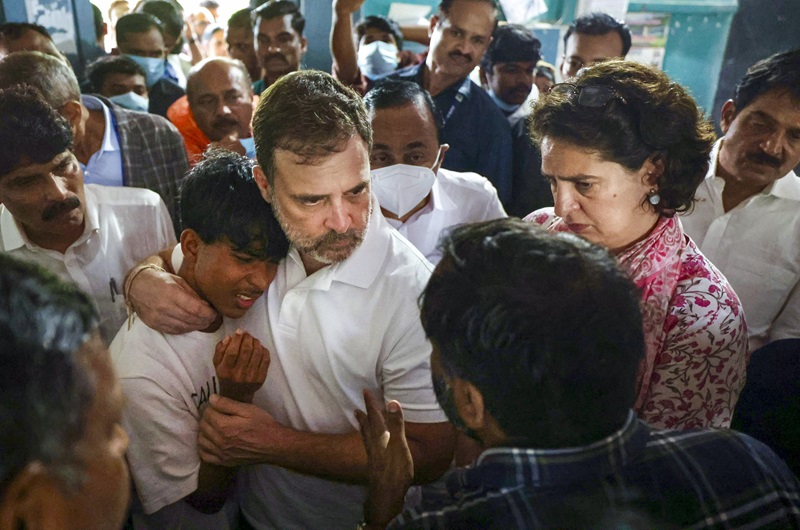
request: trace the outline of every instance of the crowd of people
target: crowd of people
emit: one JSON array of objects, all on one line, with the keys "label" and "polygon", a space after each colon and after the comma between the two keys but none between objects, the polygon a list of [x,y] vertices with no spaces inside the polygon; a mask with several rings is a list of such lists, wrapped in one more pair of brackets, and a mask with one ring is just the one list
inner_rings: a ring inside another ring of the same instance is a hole
[{"label": "crowd of people", "polygon": [[[116,1],[107,16],[95,9],[99,54],[85,72],[76,72],[44,28],[28,23],[0,24],[0,356],[10,378],[0,390],[0,528],[88,529],[466,528],[800,528],[800,182],[793,170],[800,162],[800,49],[779,53],[753,64],[719,112],[721,138],[686,89],[659,70],[626,59],[632,37],[626,24],[600,12],[580,16],[566,29],[559,66],[542,62],[539,39],[525,26],[499,23],[494,0],[442,0],[426,28],[407,28],[376,14],[353,20],[365,0],[333,0],[329,43],[307,41],[303,13],[292,0],[260,1],[222,21],[212,0],[190,13],[168,0]],[[332,73],[302,68],[307,48],[330,45]],[[418,55],[402,48],[405,40],[420,40],[428,50]]]}]

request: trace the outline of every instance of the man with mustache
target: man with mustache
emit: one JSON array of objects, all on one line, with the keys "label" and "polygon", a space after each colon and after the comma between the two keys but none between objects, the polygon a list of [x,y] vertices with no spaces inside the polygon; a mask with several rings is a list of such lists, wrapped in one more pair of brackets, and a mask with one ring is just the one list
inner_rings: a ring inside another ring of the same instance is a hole
[{"label": "man with mustache", "polygon": [[[266,91],[253,119],[259,165],[253,170],[262,198],[269,202],[291,245],[288,256],[280,262],[270,288],[239,321],[223,321],[227,334],[239,328],[250,333],[270,351],[270,369],[264,386],[257,391],[251,405],[212,395],[202,417],[198,445],[202,461],[217,465],[239,466],[238,491],[243,514],[253,528],[354,528],[362,517],[367,477],[366,456],[353,412],[362,403],[361,389],[366,387],[387,400],[395,399],[407,406],[405,427],[415,464],[414,480],[420,484],[438,479],[451,462],[454,431],[435,401],[429,364],[430,348],[420,324],[417,300],[433,268],[415,248],[386,222],[372,193],[369,160],[373,139],[368,114],[359,95],[323,72],[311,71],[287,74]],[[128,294],[137,313],[148,326],[168,333],[206,328],[216,314],[193,294],[181,288],[178,279],[144,265],[133,270]],[[148,265],[166,264],[152,257]]]},{"label": "man with mustache", "polygon": [[512,147],[513,159],[511,199],[505,203],[507,212],[511,215],[523,217],[528,209],[553,205],[550,186],[541,175],[541,156],[538,148],[531,143],[527,128],[527,118],[539,94],[534,85],[534,71],[540,58],[540,42],[531,31],[520,25],[510,24],[495,28],[492,41],[481,62],[480,73],[482,82],[492,100],[506,117],[512,129]]},{"label": "man with mustache", "polygon": [[256,52],[264,73],[262,78],[256,81],[253,85],[254,92],[259,95],[282,76],[300,69],[302,59],[307,49],[307,41],[303,35],[305,20],[297,5],[290,0],[279,0],[266,3],[254,11],[253,15],[256,44]]},{"label": "man with mustache", "polygon": [[206,149],[210,146],[228,149],[251,158],[255,157],[251,125],[254,103],[251,80],[244,64],[237,60],[217,57],[203,60],[190,70],[187,83],[187,94],[172,105],[166,115],[176,126],[183,137],[190,165],[197,163]]},{"label": "man with mustache", "polygon": [[709,172],[697,190],[694,210],[681,218],[685,231],[727,278],[741,300],[747,319],[751,351],[775,340],[800,337],[800,181],[792,169],[800,163],[800,49],[774,55],[754,64],[737,85],[733,99],[726,101],[722,108],[720,125],[724,134],[712,152]]},{"label": "man with mustache", "polygon": [[98,309],[101,337],[108,344],[127,316],[122,290],[125,273],[140,259],[175,241],[172,224],[164,204],[157,194],[149,190],[84,184],[83,171],[71,150],[73,137],[69,122],[48,105],[32,87],[15,87],[0,91],[0,137],[0,212],[0,250],[44,266],[64,279],[73,281],[92,298]]},{"label": "man with mustache", "polygon": [[425,62],[397,70],[392,77],[416,82],[430,93],[443,118],[442,142],[450,145],[443,164],[444,168],[461,172],[475,172],[488,178],[494,185],[504,206],[512,199],[511,169],[512,161],[510,128],[506,119],[485,91],[469,79],[468,75],[478,64],[489,46],[497,21],[497,13],[493,0],[442,0],[435,15],[431,17],[429,29],[430,48]]}]

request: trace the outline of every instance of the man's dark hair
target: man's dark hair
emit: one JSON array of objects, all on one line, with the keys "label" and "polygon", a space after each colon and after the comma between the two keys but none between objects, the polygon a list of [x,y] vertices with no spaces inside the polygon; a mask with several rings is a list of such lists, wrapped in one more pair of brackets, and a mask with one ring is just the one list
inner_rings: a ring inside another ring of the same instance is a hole
[{"label": "man's dark hair", "polygon": [[144,13],[128,13],[118,19],[115,29],[116,35],[117,43],[126,42],[129,34],[136,34],[149,32],[153,28],[157,29],[163,36],[164,30],[159,19],[150,14]]},{"label": "man's dark hair", "polygon": [[623,426],[636,395],[635,381],[644,346],[639,297],[635,287],[606,250],[569,233],[550,233],[519,219],[508,218],[455,227],[443,235],[438,246],[444,254],[421,297],[421,316],[423,328],[440,357],[444,373],[470,382],[482,393],[485,406],[514,445],[554,448],[585,445],[603,438]]},{"label": "man's dark hair", "polygon": [[631,35],[630,30],[624,22],[620,21],[605,13],[595,12],[576,18],[568,28],[563,40],[565,49],[569,38],[573,33],[589,35],[604,35],[613,32],[617,32],[620,36],[623,44],[622,57],[625,57],[629,51],[631,46]]},{"label": "man's dark hair", "polygon": [[91,300],[72,283],[65,282],[37,265],[19,260],[7,254],[0,253],[0,363],[7,376],[0,388],[0,497],[11,481],[29,464],[38,461],[57,476],[68,490],[77,491],[80,487],[84,469],[77,445],[83,436],[96,387],[84,361],[76,352],[91,338],[96,329],[98,318]]},{"label": "man's dark hair", "polygon": [[204,159],[194,166],[181,183],[180,210],[184,229],[193,229],[206,244],[212,244],[227,239],[235,250],[261,260],[265,259],[277,264],[288,253],[289,243],[273,213],[269,204],[263,199],[253,176],[253,161],[228,150],[218,149],[206,152]]},{"label": "man's dark hair", "polygon": [[146,74],[143,68],[133,60],[123,55],[109,55],[98,58],[87,67],[87,76],[89,80],[93,91],[96,93],[100,92],[107,76],[111,74],[135,75],[139,75],[145,78]]},{"label": "man's dark hair", "polygon": [[437,131],[437,137],[441,144],[441,130],[443,126],[443,120],[430,94],[416,82],[386,78],[379,80],[364,98],[364,103],[368,111],[380,109],[395,108],[411,103],[417,104],[421,103],[429,110]]},{"label": "man's dark hair", "polygon": [[136,12],[145,14],[149,14],[157,18],[161,25],[163,32],[175,37],[181,38],[184,23],[182,15],[173,3],[163,0],[146,0],[136,8]]},{"label": "man's dark hair", "polygon": [[756,63],[749,68],[744,76],[736,86],[734,98],[734,103],[737,114],[758,97],[773,90],[788,92],[795,101],[800,102],[800,49],[790,51],[784,52],[773,55]]},{"label": "man's dark hair", "polygon": [[0,143],[3,147],[0,151],[0,176],[4,176],[16,169],[25,159],[35,164],[43,164],[49,162],[58,155],[71,148],[73,138],[70,123],[51,107],[46,102],[35,88],[25,85],[0,90],[0,116],[4,116],[0,123]]},{"label": "man's dark hair", "polygon": [[244,8],[233,13],[227,21],[227,29],[238,28],[252,30],[253,26],[252,8]]},{"label": "man's dark hair", "polygon": [[104,24],[105,24],[101,10],[94,4],[92,2],[91,5],[93,13],[93,20],[96,33],[96,38],[102,37]]},{"label": "man's dark hair", "polygon": [[35,51],[19,51],[0,59],[0,89],[23,84],[29,85],[37,89],[49,105],[56,109],[60,109],[67,101],[79,101],[81,93],[79,84],[72,68],[66,63],[51,55]]},{"label": "man's dark hair", "polygon": [[508,62],[532,62],[536,64],[541,58],[540,52],[541,44],[531,31],[522,25],[514,24],[507,24],[496,28],[493,33],[492,40],[481,60],[481,66],[483,70],[491,74],[494,64]]},{"label": "man's dark hair", "polygon": [[210,10],[215,9],[219,9],[220,5],[219,3],[213,0],[204,0],[199,3],[199,7],[205,8]]},{"label": "man's dark hair", "polygon": [[275,180],[274,153],[276,149],[286,150],[299,157],[305,164],[311,164],[320,159],[342,151],[349,140],[357,135],[365,142],[368,152],[372,146],[372,133],[369,119],[361,97],[354,91],[323,71],[305,70],[284,75],[264,92],[253,117],[253,129],[258,162],[271,185]]},{"label": "man's dark hair", "polygon": [[34,31],[45,37],[52,42],[52,37],[49,33],[46,28],[40,25],[31,23],[9,22],[0,24],[0,39],[4,39],[8,41],[15,41],[21,38],[27,31]]},{"label": "man's dark hair", "polygon": [[366,34],[367,30],[372,29],[392,34],[396,42],[398,49],[402,49],[403,43],[403,39],[401,29],[397,22],[387,17],[379,15],[370,15],[363,18],[356,24],[355,29],[356,34],[359,41]]},{"label": "man's dark hair", "polygon": [[[706,176],[710,153],[715,140],[714,130],[690,94],[661,71],[639,63],[614,59],[583,69],[572,82],[579,90],[587,86],[605,86],[616,92],[603,106],[593,107],[580,104],[576,96],[560,92],[557,88],[536,102],[529,120],[530,132],[534,143],[540,144],[544,137],[562,140],[582,149],[596,153],[604,160],[619,164],[629,171],[638,171],[650,157],[654,157],[663,164],[663,171],[656,182],[661,201],[653,207],[661,215],[669,216],[689,210],[693,202],[695,191]],[[643,208],[651,205],[643,198]]]},{"label": "man's dark hair", "polygon": [[290,0],[275,0],[264,4],[257,8],[253,12],[253,17],[254,25],[259,25],[259,19],[267,20],[288,15],[292,15],[290,25],[298,35],[302,35],[305,27],[305,19],[301,13],[297,4]]}]

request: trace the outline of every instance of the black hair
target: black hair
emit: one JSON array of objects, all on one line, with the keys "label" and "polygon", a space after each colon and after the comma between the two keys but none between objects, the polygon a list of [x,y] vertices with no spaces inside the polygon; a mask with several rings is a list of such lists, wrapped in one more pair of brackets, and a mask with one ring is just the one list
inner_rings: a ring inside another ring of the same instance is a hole
[{"label": "black hair", "polygon": [[148,32],[155,27],[163,36],[164,32],[160,19],[159,19],[149,13],[129,13],[119,18],[115,28],[117,43],[123,42],[127,41],[128,34],[135,34]]},{"label": "black hair", "polygon": [[27,85],[22,85],[0,90],[0,116],[4,116],[0,123],[0,143],[3,147],[0,151],[0,176],[4,176],[16,169],[25,158],[36,164],[44,164],[71,148],[73,139],[71,126],[68,121],[49,106],[36,89]]},{"label": "black hair", "polygon": [[227,150],[217,149],[207,151],[203,159],[191,169],[181,184],[180,201],[181,218],[184,229],[193,229],[205,243],[212,244],[227,239],[235,250],[262,260],[267,260],[276,263],[285,257],[289,248],[289,243],[269,205],[262,197],[253,175],[254,161]]},{"label": "black hair", "polygon": [[209,43],[216,32],[221,31],[224,35],[225,28],[219,24],[211,23],[207,28],[203,34],[200,38],[202,43],[205,45]]},{"label": "black hair", "polygon": [[221,6],[220,5],[219,3],[213,0],[204,0],[199,3],[199,6],[210,10],[213,9],[217,9]]},{"label": "black hair", "polygon": [[794,100],[800,102],[800,49],[784,52],[773,55],[756,63],[749,68],[744,76],[736,86],[734,97],[734,103],[737,114],[758,97],[773,90],[784,91],[788,92]]},{"label": "black hair", "polygon": [[379,80],[364,98],[364,103],[368,111],[379,109],[393,108],[400,107],[409,103],[417,103],[421,101],[430,112],[437,131],[437,137],[442,144],[441,132],[443,127],[443,119],[428,91],[415,82],[387,78]]},{"label": "black hair", "polygon": [[228,30],[232,28],[244,28],[250,30],[253,28],[252,8],[244,8],[233,13],[229,18],[227,22],[227,26]]},{"label": "black hair", "polygon": [[531,31],[522,25],[514,24],[507,24],[496,28],[493,33],[492,40],[486,52],[481,60],[481,68],[490,74],[495,63],[528,61],[536,64],[541,58],[540,52],[541,44]]},{"label": "black hair", "polygon": [[0,253],[0,364],[8,375],[0,387],[0,496],[11,481],[30,463],[38,460],[59,478],[68,491],[78,491],[83,477],[84,461],[77,453],[77,444],[83,437],[93,399],[95,384],[84,361],[75,353],[95,334],[98,320],[92,301],[72,283],[65,282],[36,264],[22,261],[8,254]]},{"label": "black hair", "polygon": [[15,41],[21,38],[28,31],[34,31],[45,37],[52,42],[53,40],[46,28],[40,25],[31,23],[7,22],[0,25],[0,38],[10,41]]},{"label": "black hair", "polygon": [[635,382],[644,347],[639,297],[635,286],[606,250],[569,233],[550,233],[530,223],[510,218],[458,226],[445,232],[438,245],[444,254],[421,297],[421,324],[440,357],[444,373],[471,382],[482,394],[486,408],[514,445],[550,448],[585,445],[603,438],[621,428],[636,397]]},{"label": "black hair", "polygon": [[390,18],[379,15],[370,15],[363,18],[355,25],[355,30],[359,41],[365,35],[368,29],[376,29],[380,31],[392,34],[396,42],[398,49],[402,49],[403,43],[402,31],[398,23]]},{"label": "black hair", "polygon": [[617,32],[620,36],[623,44],[622,57],[626,56],[630,49],[631,45],[631,33],[629,27],[622,21],[620,21],[605,13],[594,12],[577,18],[569,26],[564,36],[563,40],[565,49],[569,38],[573,33],[589,35],[604,35],[613,32]]},{"label": "black hair", "polygon": [[183,17],[173,3],[163,0],[146,0],[137,7],[136,11],[140,13],[149,14],[155,17],[160,21],[163,32],[176,37],[180,39],[184,25]]},{"label": "black hair", "polygon": [[95,4],[91,3],[93,14],[93,20],[97,38],[102,37],[103,31],[103,27],[105,23],[103,17],[102,12]]},{"label": "black hair", "polygon": [[146,74],[143,68],[133,60],[123,55],[107,55],[99,58],[90,64],[87,68],[87,76],[90,82],[92,89],[96,94],[100,92],[107,76],[111,74],[139,75],[145,78]]},{"label": "black hair", "polygon": [[305,27],[305,20],[297,4],[290,0],[276,0],[265,3],[253,11],[253,18],[254,24],[258,24],[259,19],[267,20],[288,15],[292,15],[291,22],[291,26],[298,35],[302,35]]},{"label": "black hair", "polygon": [[[559,139],[585,150],[599,154],[602,159],[619,164],[629,171],[639,171],[648,159],[663,163],[663,171],[657,178],[656,187],[661,199],[653,208],[661,215],[669,216],[690,210],[697,188],[706,176],[710,153],[715,140],[714,129],[688,91],[659,70],[633,61],[610,60],[581,70],[572,83],[580,89],[587,86],[604,86],[616,92],[602,107],[588,107],[578,103],[578,98],[555,90],[536,102],[529,120],[529,130],[534,143],[540,144],[544,137]],[[652,207],[644,196],[642,207]]]}]

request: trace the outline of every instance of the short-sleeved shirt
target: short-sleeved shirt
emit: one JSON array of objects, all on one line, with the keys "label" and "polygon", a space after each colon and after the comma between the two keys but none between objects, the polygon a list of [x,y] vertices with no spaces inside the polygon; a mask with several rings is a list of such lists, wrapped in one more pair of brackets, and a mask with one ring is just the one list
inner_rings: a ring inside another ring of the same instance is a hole
[{"label": "short-sleeved shirt", "polygon": [[[278,422],[298,430],[330,434],[352,433],[359,428],[353,412],[363,406],[362,388],[372,391],[379,400],[397,400],[402,404],[406,422],[433,423],[448,421],[437,402],[431,383],[430,362],[431,347],[422,329],[417,301],[433,268],[407,240],[387,225],[373,197],[373,209],[365,239],[347,260],[324,268],[307,277],[299,252],[292,247],[287,258],[281,263],[267,296],[259,300],[243,318],[222,324],[231,332],[239,327],[255,336],[271,353],[271,361],[265,385],[255,394],[254,403],[268,411]],[[366,488],[301,474],[272,465],[255,465],[240,469],[238,485],[242,511],[254,528],[354,528],[362,517]]]},{"label": "short-sleeved shirt", "polygon": [[[442,142],[449,144],[450,148],[445,155],[443,167],[454,171],[465,172],[474,172],[487,177],[494,185],[501,201],[505,206],[511,200],[512,152],[511,130],[507,119],[483,89],[469,79],[469,77],[455,83],[440,93],[433,97],[436,106],[444,121],[444,126],[441,132]],[[413,81],[423,87],[425,63],[421,63],[398,70],[386,77]]]},{"label": "short-sleeved shirt", "polygon": [[86,201],[85,226],[83,234],[63,253],[41,248],[28,239],[23,228],[5,207],[0,204],[0,250],[39,264],[65,279],[72,281],[93,298],[99,313],[101,337],[108,345],[128,315],[122,292],[125,275],[139,261],[175,243],[173,227],[165,205],[155,192],[143,189],[103,186],[88,184],[84,186]]},{"label": "short-sleeved shirt", "polygon": [[706,257],[724,274],[741,300],[747,320],[750,339],[750,352],[772,341],[789,338],[800,338],[800,178],[792,171],[725,213],[722,198],[725,181],[717,175],[717,158],[723,140],[718,141],[712,153],[708,174],[696,191],[693,210],[682,216],[683,229],[695,242]]},{"label": "short-sleeved shirt", "polygon": [[387,222],[396,229],[414,245],[433,265],[441,259],[441,251],[436,248],[441,233],[445,228],[464,223],[476,222],[507,217],[506,213],[497,195],[495,188],[486,178],[474,173],[463,173],[440,169],[431,191],[431,198],[428,204],[404,222],[387,218]]}]

